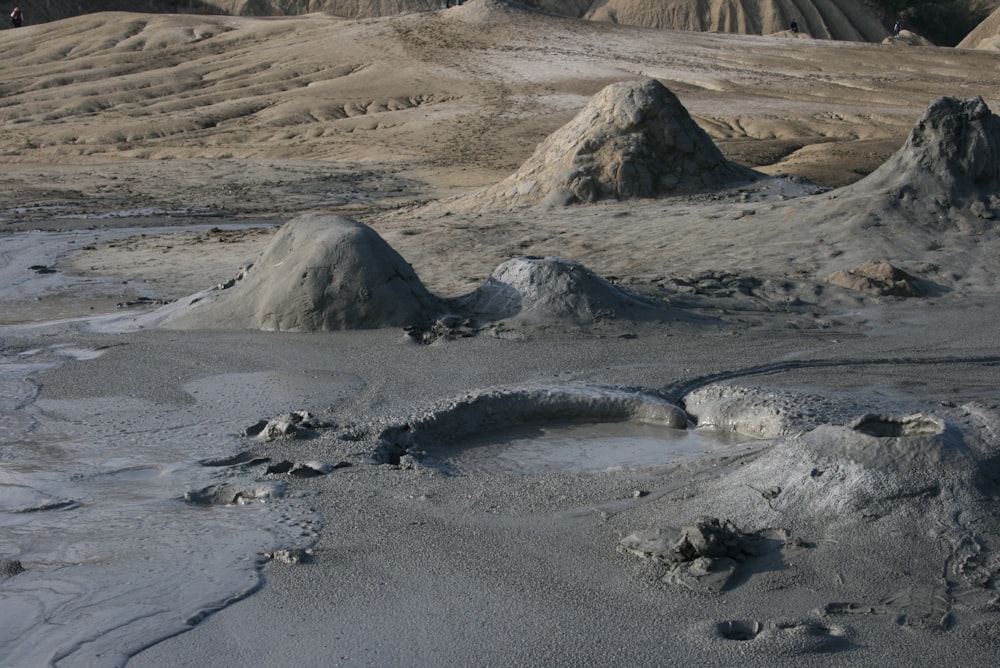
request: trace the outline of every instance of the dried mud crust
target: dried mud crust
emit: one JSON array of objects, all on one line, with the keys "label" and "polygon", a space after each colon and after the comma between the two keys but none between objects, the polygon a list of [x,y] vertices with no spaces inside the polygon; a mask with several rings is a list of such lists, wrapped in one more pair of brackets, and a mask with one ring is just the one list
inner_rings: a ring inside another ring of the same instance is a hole
[{"label": "dried mud crust", "polygon": [[348,212],[371,211],[416,201],[422,196],[420,183],[396,175],[393,169],[332,162],[209,160],[170,160],[111,163],[97,166],[7,166],[0,169],[0,231],[82,229],[206,222],[238,222],[243,218],[272,218],[279,222],[299,211],[317,209]]},{"label": "dried mud crust", "polygon": [[[122,239],[85,245],[59,265],[59,269],[71,274],[112,275],[127,281],[138,281],[151,286],[162,292],[165,297],[176,298],[222,283],[232,278],[241,266],[253,261],[272,239],[277,227],[270,226],[236,229],[226,229],[215,227],[202,231],[158,234],[154,230]],[[184,257],[184,270],[180,272],[170,258]]]}]

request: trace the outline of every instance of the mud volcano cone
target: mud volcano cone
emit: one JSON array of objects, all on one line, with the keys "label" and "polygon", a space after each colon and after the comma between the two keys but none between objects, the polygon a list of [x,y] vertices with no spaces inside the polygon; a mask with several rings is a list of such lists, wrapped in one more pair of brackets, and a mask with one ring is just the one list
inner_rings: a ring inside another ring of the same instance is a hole
[{"label": "mud volcano cone", "polygon": [[258,260],[235,280],[191,298],[163,323],[164,328],[255,329],[282,331],[319,331],[374,328],[420,324],[432,320],[440,311],[439,300],[426,290],[411,267],[371,228],[346,217],[312,214],[299,217],[285,224]]},{"label": "mud volcano cone", "polygon": [[656,79],[612,84],[601,90],[575,118],[540,144],[530,159],[514,174],[481,196],[483,202],[542,203],[561,205],[592,202],[603,199],[647,198],[712,190],[757,178],[755,172],[726,160],[707,134],[698,127],[676,97]]},{"label": "mud volcano cone", "polygon": [[932,102],[915,125],[904,145],[884,164],[865,178],[841,191],[846,195],[874,196],[888,195],[892,207],[910,215],[910,219],[942,221],[963,214],[983,220],[993,220],[1000,201],[1000,119],[991,112],[981,97],[962,100],[943,96]]},{"label": "mud volcano cone", "polygon": [[602,320],[679,320],[682,316],[678,311],[666,305],[651,302],[615,286],[578,263],[551,257],[520,257],[505,262],[496,269],[486,283],[461,301],[461,310],[489,320],[499,320],[511,318],[534,322],[567,321],[583,325]]}]

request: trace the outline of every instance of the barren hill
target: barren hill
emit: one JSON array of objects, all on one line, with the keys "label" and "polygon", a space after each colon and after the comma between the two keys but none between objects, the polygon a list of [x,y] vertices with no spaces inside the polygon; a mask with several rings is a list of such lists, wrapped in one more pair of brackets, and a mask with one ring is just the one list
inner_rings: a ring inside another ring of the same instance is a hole
[{"label": "barren hill", "polygon": [[[673,30],[722,32],[741,34],[771,34],[786,30],[795,21],[805,35],[825,39],[878,42],[888,34],[874,13],[858,0],[677,0],[669,2],[658,0],[522,0],[523,5],[559,16]],[[445,6],[445,0],[100,0],[85,3],[77,0],[54,0],[35,7],[26,8],[29,22],[49,21],[98,11],[130,11],[158,13],[217,14],[260,17],[301,15],[322,12],[348,18],[369,18],[440,9]]]},{"label": "barren hill", "polygon": [[816,38],[855,41],[881,41],[887,33],[871,10],[855,0],[810,0],[802,3],[789,0],[686,0],[679,2],[658,2],[654,0],[600,0],[593,3],[585,15],[586,19],[677,30],[705,31],[747,34],[771,34],[786,30],[794,21],[802,32]]},{"label": "barren hill", "polygon": [[[446,196],[497,183],[522,166],[543,139],[573,118],[599,90],[613,82],[652,78],[668,87],[729,160],[769,173],[788,172],[831,186],[848,184],[875,169],[897,149],[930,100],[944,95],[982,95],[991,108],[998,108],[992,53],[963,50],[906,49],[906,76],[890,76],[884,65],[888,47],[873,44],[684,32],[674,32],[560,18],[497,0],[474,0],[460,8],[354,21],[323,14],[274,18],[100,12],[47,23],[5,31],[0,50],[6,68],[0,83],[0,151],[6,172],[23,165],[56,165],[82,174],[88,164],[128,163],[121,178],[78,189],[80,208],[99,207],[99,194],[125,201],[151,198],[165,207],[207,205],[255,211],[290,205],[290,195],[307,202],[309,189],[276,192],[258,187],[214,189],[220,160],[237,167],[241,182],[278,181],[273,171],[260,177],[233,160],[314,160],[329,161],[312,189],[319,190],[347,165],[393,165],[394,176],[429,183],[428,197]],[[5,183],[3,194],[9,206],[49,202],[48,177],[35,173]],[[177,203],[133,176],[138,170],[160,175],[175,171],[190,190]],[[355,166],[351,171],[368,192],[387,188],[391,181]]]},{"label": "barren hill", "polygon": [[958,44],[956,48],[981,49],[993,50],[1000,49],[1000,8],[997,8],[981,23]]}]

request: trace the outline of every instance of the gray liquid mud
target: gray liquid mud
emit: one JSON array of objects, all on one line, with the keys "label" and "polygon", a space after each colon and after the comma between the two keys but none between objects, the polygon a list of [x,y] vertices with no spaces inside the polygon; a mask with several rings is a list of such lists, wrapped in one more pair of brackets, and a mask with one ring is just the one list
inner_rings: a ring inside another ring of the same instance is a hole
[{"label": "gray liquid mud", "polygon": [[488,433],[447,446],[424,447],[424,463],[457,473],[470,474],[508,474],[537,475],[561,473],[580,473],[589,474],[618,469],[643,468],[671,464],[715,454],[734,453],[738,445],[748,439],[733,434],[704,429],[679,430],[656,425],[625,421],[621,422],[597,422],[522,426]]},{"label": "gray liquid mud", "polygon": [[[145,401],[122,396],[113,410],[88,401],[50,402],[40,411],[31,374],[69,358],[84,359],[101,353],[61,346],[0,355],[0,558],[19,561],[25,570],[0,581],[0,656],[6,666],[118,666],[146,646],[189,628],[206,615],[256,590],[260,580],[261,552],[290,547],[309,547],[318,535],[320,520],[306,500],[287,494],[278,485],[250,503],[195,505],[184,500],[186,490],[217,484],[255,485],[239,468],[205,467],[197,461],[208,454],[231,452],[235,438],[200,416],[171,411]],[[121,416],[147,416],[158,412],[163,423],[157,428]],[[113,413],[96,429],[87,426],[101,410]]]}]

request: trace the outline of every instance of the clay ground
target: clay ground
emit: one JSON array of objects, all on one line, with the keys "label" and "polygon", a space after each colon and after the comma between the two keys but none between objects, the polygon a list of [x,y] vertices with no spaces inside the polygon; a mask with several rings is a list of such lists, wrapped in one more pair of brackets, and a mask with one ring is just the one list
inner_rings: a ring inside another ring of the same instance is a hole
[{"label": "clay ground", "polygon": [[[214,402],[232,406],[227,419],[269,417],[291,408],[313,408],[335,419],[341,431],[313,441],[262,446],[270,457],[351,461],[351,467],[293,485],[325,518],[310,565],[269,564],[261,590],[131,659],[135,665],[551,665],[688,663],[694,665],[828,665],[831,655],[860,664],[987,663],[998,638],[994,583],[997,527],[989,472],[936,493],[913,481],[877,488],[869,502],[829,481],[851,481],[852,464],[823,465],[796,450],[806,415],[844,427],[844,414],[934,412],[964,435],[964,453],[997,447],[995,246],[966,239],[933,263],[907,248],[904,262],[953,289],[927,299],[899,300],[819,287],[826,272],[868,259],[864,240],[843,241],[834,249],[766,203],[736,206],[712,198],[612,203],[575,208],[451,213],[446,199],[501,181],[607,83],[651,76],[666,84],[728,157],[769,174],[788,173],[831,189],[855,182],[897,151],[920,114],[936,96],[981,97],[1000,110],[998,55],[990,52],[648,30],[554,19],[476,0],[458,9],[352,22],[323,15],[278,19],[98,14],[4,33],[0,150],[0,229],[11,244],[34,230],[84,230],[75,245],[44,258],[75,292],[7,286],[3,324],[110,312],[123,297],[176,298],[226,280],[262,251],[274,227],[304,212],[344,213],[368,222],[406,259],[431,290],[450,297],[475,289],[500,262],[518,255],[557,255],[712,320],[703,329],[617,323],[583,330],[553,326],[510,339],[481,336],[424,347],[402,342],[401,331],[308,334],[135,332],[110,335],[59,328],[59,334],[8,331],[6,342],[25,354],[63,338],[107,354],[39,375],[53,420],[73,402],[105,402],[112,416],[76,413],[78,424],[142,434],[156,432],[159,413],[208,415]],[[361,464],[370,443],[351,434],[483,387],[575,382],[649,388],[677,398],[716,379],[765,388],[747,420],[788,408],[773,397],[795,393],[786,441],[757,460],[747,452],[686,466],[579,476],[466,476]],[[784,527],[814,546],[754,564],[724,596],[668,587],[656,567],[615,550],[623,535],[652,526],[676,528],[703,514],[731,517],[747,528]],[[759,491],[778,484],[793,495],[810,485],[831,485],[829,505],[771,503]],[[186,385],[206,377],[221,386],[219,397],[192,399]],[[337,398],[308,390],[316,374],[336,377]],[[225,385],[275,375],[306,387]],[[157,409],[135,414],[115,407],[119,397],[138,397]],[[750,639],[728,637],[718,625],[761,623]],[[857,614],[823,615],[823,605],[855,603]],[[153,640],[138,639],[113,649],[128,657]],[[762,286],[750,297],[737,288],[748,278]],[[198,228],[157,234],[166,225]],[[881,469],[866,485],[893,477]]]}]

